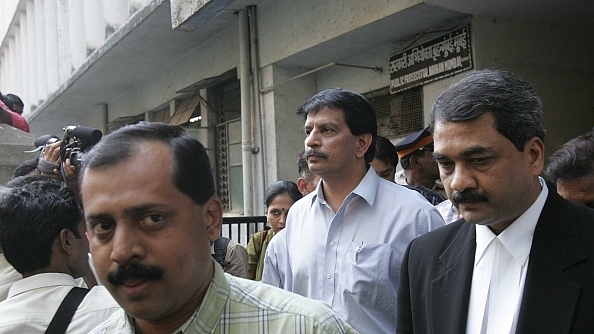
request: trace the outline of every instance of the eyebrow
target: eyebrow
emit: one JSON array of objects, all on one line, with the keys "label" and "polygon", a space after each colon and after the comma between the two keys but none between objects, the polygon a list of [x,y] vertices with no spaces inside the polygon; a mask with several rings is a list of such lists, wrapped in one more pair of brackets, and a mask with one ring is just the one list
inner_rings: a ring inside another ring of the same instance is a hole
[{"label": "eyebrow", "polygon": [[[462,158],[463,157],[468,157],[477,154],[482,154],[493,151],[493,149],[480,146],[476,146],[478,147],[472,147],[465,150],[461,153]],[[437,160],[442,159],[448,159],[449,157],[438,152],[433,152],[433,159]]]},{"label": "eyebrow", "polygon": [[311,129],[314,127],[319,127],[317,128],[324,127],[338,128],[339,124],[337,122],[331,121],[326,121],[321,123],[315,124],[312,127],[311,123],[309,126],[307,123],[304,125],[304,130],[307,129]]},{"label": "eyebrow", "polygon": [[[150,203],[130,208],[124,210],[125,215],[131,217],[135,217],[147,211],[159,206],[159,204],[153,203]],[[96,214],[90,214],[84,217],[87,220],[96,220],[113,219],[113,216],[111,214],[100,213]]]}]

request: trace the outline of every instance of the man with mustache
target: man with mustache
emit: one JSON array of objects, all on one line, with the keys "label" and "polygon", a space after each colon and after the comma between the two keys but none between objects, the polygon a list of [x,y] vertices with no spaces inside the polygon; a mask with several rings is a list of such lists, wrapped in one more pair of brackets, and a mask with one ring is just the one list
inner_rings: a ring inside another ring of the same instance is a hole
[{"label": "man with mustache", "polygon": [[477,333],[592,333],[594,326],[594,211],[567,201],[551,190],[540,176],[543,169],[545,152],[542,105],[533,86],[510,73],[496,70],[480,70],[472,73],[443,92],[434,104],[431,124],[434,140],[434,153],[446,191],[464,218],[414,240],[409,246],[404,257],[398,294],[398,333],[438,333],[442,334]]},{"label": "man with mustache", "polygon": [[86,154],[80,187],[93,260],[98,277],[123,308],[91,333],[293,333],[357,333],[328,307],[322,303],[251,281],[227,275],[211,255],[211,244],[220,234],[222,219],[222,203],[215,193],[214,180],[205,147],[180,127],[159,123],[141,123],[121,128],[106,136]]},{"label": "man with mustache", "polygon": [[295,203],[288,214],[286,228],[273,238],[267,249],[263,277],[263,282],[315,299],[324,301],[361,333],[394,333],[396,328],[396,296],[400,266],[406,245],[416,237],[445,224],[436,209],[419,194],[379,177],[370,165],[374,157],[377,134],[377,124],[373,107],[363,96],[348,90],[337,88],[321,91],[299,108],[298,114],[305,119],[305,155],[310,171],[320,176],[321,180],[314,191]]}]

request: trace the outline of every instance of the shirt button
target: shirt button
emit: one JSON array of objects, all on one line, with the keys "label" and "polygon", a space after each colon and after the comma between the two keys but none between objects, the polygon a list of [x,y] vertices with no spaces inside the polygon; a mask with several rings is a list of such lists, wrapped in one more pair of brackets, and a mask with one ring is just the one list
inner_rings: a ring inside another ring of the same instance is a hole
[{"label": "shirt button", "polygon": [[327,279],[331,279],[331,274],[327,274],[326,277]]},{"label": "shirt button", "polygon": [[335,243],[333,240],[332,243],[331,241],[329,245],[332,247],[336,246],[335,245]]}]

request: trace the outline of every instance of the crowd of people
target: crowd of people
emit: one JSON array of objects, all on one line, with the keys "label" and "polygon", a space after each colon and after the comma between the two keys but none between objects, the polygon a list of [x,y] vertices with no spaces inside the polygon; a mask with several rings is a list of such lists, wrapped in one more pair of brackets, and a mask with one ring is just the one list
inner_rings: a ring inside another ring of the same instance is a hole
[{"label": "crowd of people", "polygon": [[266,228],[252,235],[246,247],[221,235],[223,208],[215,190],[214,178],[204,146],[178,126],[150,122],[128,125],[107,135],[87,152],[81,168],[59,158],[60,140],[43,145],[39,158],[21,163],[0,198],[0,333],[523,333],[586,333],[594,331],[594,141],[594,130],[570,140],[545,160],[542,104],[531,84],[511,73],[497,70],[476,70],[445,90],[436,100],[428,127],[396,143],[377,135],[376,113],[366,97],[338,87],[321,91],[305,102],[296,112],[304,120],[304,150],[298,154],[296,182],[282,179],[269,185],[265,197]]}]

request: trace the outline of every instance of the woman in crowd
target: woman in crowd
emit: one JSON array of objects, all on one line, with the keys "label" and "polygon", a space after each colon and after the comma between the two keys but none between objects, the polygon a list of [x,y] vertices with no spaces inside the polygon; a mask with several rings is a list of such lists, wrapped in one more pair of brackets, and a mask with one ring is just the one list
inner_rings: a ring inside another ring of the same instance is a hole
[{"label": "woman in crowd", "polygon": [[286,218],[290,207],[298,200],[302,197],[296,184],[291,181],[277,181],[270,186],[267,190],[265,200],[266,209],[265,214],[267,218],[267,225],[264,230],[254,234],[248,243],[247,252],[248,250],[248,271],[247,275],[249,279],[261,280],[263,269],[265,252],[268,244],[274,235],[285,227]]}]

